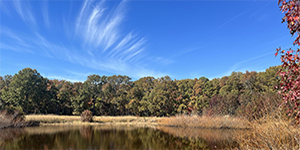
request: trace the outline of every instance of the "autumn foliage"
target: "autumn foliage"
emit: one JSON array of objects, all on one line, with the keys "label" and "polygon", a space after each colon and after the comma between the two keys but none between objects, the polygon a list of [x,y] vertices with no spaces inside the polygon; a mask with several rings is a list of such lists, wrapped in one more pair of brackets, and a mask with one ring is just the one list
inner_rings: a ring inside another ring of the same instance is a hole
[{"label": "autumn foliage", "polygon": [[296,39],[293,44],[296,45],[300,46],[300,19],[299,21],[300,13],[300,1],[298,0],[279,0],[280,11],[281,10],[286,15],[282,18],[282,22],[286,22],[291,35],[295,35],[296,33]]},{"label": "autumn foliage", "polygon": [[[281,52],[281,56],[280,58],[282,63],[281,68],[278,72],[278,74],[280,77],[281,81],[278,92],[282,95],[283,101],[282,106],[286,106],[288,115],[296,116],[295,117],[299,124],[300,114],[300,61],[299,63],[300,57],[300,50],[299,48],[295,50],[291,48],[284,50],[280,47],[276,50],[275,57]],[[281,21],[287,23],[287,28],[289,29],[292,36],[296,35],[296,39],[293,43],[294,46],[300,46],[300,2],[299,0],[279,0],[280,9],[285,15]]]},{"label": "autumn foliage", "polygon": [[[192,114],[216,116],[221,115],[243,116],[249,119],[259,118],[267,114],[272,110],[279,107],[277,90],[273,86],[279,86],[279,77],[275,74],[280,67],[276,66],[268,69],[264,72],[233,72],[230,76],[226,76],[210,80],[204,77],[192,79],[173,80],[168,76],[159,78],[147,77],[140,78],[139,80],[133,81],[127,76],[108,76],[90,75],[84,83],[76,82],[74,83],[63,80],[49,80],[43,77],[35,70],[28,68],[23,69],[17,74],[13,76],[7,75],[0,78],[0,107],[6,107],[13,106],[22,110],[27,114],[46,114],[69,115],[80,115],[84,112],[91,115],[97,115],[122,116],[126,115],[141,116],[172,116],[178,114]],[[84,111],[89,109],[89,114]],[[32,87],[29,83],[36,85]]]},{"label": "autumn foliage", "polygon": [[84,122],[92,122],[93,120],[92,112],[88,110],[86,110],[82,112],[81,117],[81,121]]}]

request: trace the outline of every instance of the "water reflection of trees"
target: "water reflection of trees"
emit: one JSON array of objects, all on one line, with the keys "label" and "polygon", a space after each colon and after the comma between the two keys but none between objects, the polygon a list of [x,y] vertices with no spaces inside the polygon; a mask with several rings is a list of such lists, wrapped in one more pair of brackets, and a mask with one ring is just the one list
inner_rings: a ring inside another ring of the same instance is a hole
[{"label": "water reflection of trees", "polygon": [[6,129],[0,129],[0,149],[5,149],[5,146],[8,141],[13,142],[18,140],[25,135],[25,133],[24,129],[16,128],[10,128]]},{"label": "water reflection of trees", "polygon": [[24,136],[14,141],[5,141],[1,148],[6,149],[167,149],[165,150],[172,149],[207,149],[211,148],[211,144],[204,140],[200,138],[184,138],[172,135],[160,130],[155,129],[143,128],[137,128],[128,130],[125,128],[98,129],[97,127],[85,126],[87,127],[80,127],[76,129],[50,133],[44,134],[28,134],[27,132],[26,138]]}]

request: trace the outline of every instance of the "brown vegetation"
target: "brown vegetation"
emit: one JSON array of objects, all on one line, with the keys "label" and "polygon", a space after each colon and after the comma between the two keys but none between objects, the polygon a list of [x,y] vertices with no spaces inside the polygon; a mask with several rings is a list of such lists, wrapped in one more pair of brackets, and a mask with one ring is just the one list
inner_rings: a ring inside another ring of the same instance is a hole
[{"label": "brown vegetation", "polygon": [[278,118],[271,117],[267,117],[254,121],[252,121],[250,125],[252,129],[248,131],[236,136],[237,141],[242,149],[299,149],[300,147],[299,127],[291,125],[291,121],[287,120],[277,117]]},{"label": "brown vegetation", "polygon": [[81,121],[84,122],[93,122],[93,116],[91,111],[90,110],[86,110],[82,112],[81,117]]},{"label": "brown vegetation", "polygon": [[[239,118],[228,116],[211,117],[205,116],[190,116],[182,115],[174,117],[165,118],[159,119],[159,124],[167,125],[156,127],[159,129],[167,133],[171,134],[175,136],[193,138],[201,138],[212,143],[216,141],[226,141],[222,144],[227,144],[227,147],[237,147],[236,143],[240,149],[300,149],[300,135],[299,126],[295,126],[295,122],[289,118],[280,114],[273,114],[262,118],[249,121]],[[247,130],[223,130],[225,129],[249,129]],[[212,129],[224,129],[222,130],[210,130]],[[215,132],[221,132],[217,134]],[[165,127],[170,126],[172,127]]]},{"label": "brown vegetation", "polygon": [[247,129],[251,126],[249,126],[249,121],[246,120],[241,118],[229,116],[230,115],[222,116],[213,116],[215,117],[207,116],[199,116],[195,115],[191,116],[183,115],[177,115],[179,116],[174,116],[166,118],[161,118],[163,119],[159,120],[159,124],[167,126],[175,127],[196,128],[218,129]]},{"label": "brown vegetation", "polygon": [[37,123],[32,121],[28,122],[25,121],[25,118],[24,113],[18,110],[7,108],[8,109],[1,110],[0,113],[0,129],[14,127],[14,128],[18,128],[22,127],[29,126],[37,125]]},{"label": "brown vegetation", "polygon": [[153,126],[158,125],[158,120],[162,119],[160,118],[162,117],[146,117],[126,116],[94,116],[93,118],[93,122],[81,122],[80,120],[81,116],[75,116],[55,115],[26,115],[26,121],[36,121],[41,123],[41,125],[53,125],[57,126],[61,125],[65,126],[65,125],[69,126],[72,125],[129,125],[138,126],[149,127]]},{"label": "brown vegetation", "polygon": [[[230,116],[217,116],[213,117],[205,116],[191,116],[181,115],[170,117],[146,117],[124,116],[94,116],[94,123],[84,123],[80,122],[80,116],[69,116],[47,115],[28,115],[25,120],[34,121],[39,121],[44,122],[44,125],[66,125],[70,126],[79,125],[107,125],[111,126],[113,125],[140,126],[155,127],[155,128],[178,137],[196,138],[200,138],[210,142],[211,143],[220,143],[217,141],[226,141],[229,147],[238,147],[242,149],[296,149],[300,148],[299,143],[300,138],[299,135],[299,127],[293,126],[291,122],[283,117],[279,117],[274,115],[271,115],[255,120],[248,121],[244,119]],[[249,129],[247,130],[225,130],[227,129]],[[82,130],[81,132],[88,135],[88,131]],[[55,130],[60,128],[63,129],[63,127],[55,127]],[[211,129],[223,129],[221,130],[209,130]],[[92,126],[97,128],[103,126]]]}]

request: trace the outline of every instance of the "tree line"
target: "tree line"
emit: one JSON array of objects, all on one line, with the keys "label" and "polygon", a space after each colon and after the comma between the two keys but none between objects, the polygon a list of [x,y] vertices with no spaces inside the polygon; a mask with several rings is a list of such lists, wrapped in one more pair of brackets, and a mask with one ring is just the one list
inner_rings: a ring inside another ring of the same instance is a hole
[{"label": "tree line", "polygon": [[261,112],[271,108],[270,106],[279,107],[280,98],[275,87],[280,85],[280,80],[277,74],[276,74],[280,66],[269,67],[265,72],[232,72],[231,76],[226,76],[210,80],[206,77],[202,77],[193,79],[172,80],[168,75],[160,78],[148,77],[144,77],[134,81],[129,77],[125,75],[102,76],[94,74],[87,77],[86,81],[73,83],[65,80],[50,80],[40,75],[36,69],[24,68],[14,75],[10,75],[0,76],[0,108],[12,107],[21,110],[27,114],[46,114],[69,115],[79,115],[85,110],[90,110],[95,115],[108,115],[112,116],[121,115],[150,116],[170,116],[183,113],[188,114],[193,113],[209,115],[248,115],[248,117],[258,117],[267,112]]}]

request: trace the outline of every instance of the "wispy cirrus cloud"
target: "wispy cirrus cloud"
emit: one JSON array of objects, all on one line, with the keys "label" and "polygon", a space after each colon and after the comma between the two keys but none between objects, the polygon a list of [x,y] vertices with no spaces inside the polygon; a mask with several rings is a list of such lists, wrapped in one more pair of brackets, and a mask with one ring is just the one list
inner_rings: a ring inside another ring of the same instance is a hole
[{"label": "wispy cirrus cloud", "polygon": [[246,13],[248,10],[246,10],[242,12],[231,18],[227,21],[216,28],[214,31],[216,31],[230,23],[238,18]]},{"label": "wispy cirrus cloud", "polygon": [[50,26],[50,22],[48,10],[48,2],[46,1],[44,1],[43,5],[41,10],[42,10],[43,19],[44,19],[45,26],[49,28]]},{"label": "wispy cirrus cloud", "polygon": [[[27,48],[24,44],[26,43],[34,53],[42,55],[50,58],[63,60],[86,67],[115,74],[124,74],[135,78],[139,78],[145,76],[150,76],[159,77],[167,74],[151,70],[142,64],[140,60],[149,57],[145,52],[146,48],[146,39],[130,30],[127,34],[122,27],[126,12],[126,1],[121,1],[117,6],[113,8],[106,6],[105,1],[101,1],[85,0],[79,10],[77,15],[74,20],[70,20],[71,17],[64,18],[63,16],[62,21],[64,32],[58,33],[51,31],[56,28],[49,18],[48,6],[47,2],[44,2],[41,8],[42,14],[41,14],[44,24],[36,24],[39,26],[43,25],[47,27],[53,24],[53,28],[43,32],[36,30],[26,34],[26,37],[21,34],[17,34],[17,31],[10,30],[10,32],[3,35],[20,42],[5,46],[9,50],[13,49],[26,50]],[[30,22],[34,24],[36,20],[30,10],[30,4],[18,1],[13,1],[16,10],[24,22]],[[50,34],[60,38],[59,39],[49,38]]]},{"label": "wispy cirrus cloud", "polygon": [[124,36],[121,32],[121,24],[124,18],[125,8],[126,2],[122,1],[114,10],[108,10],[105,6],[103,1],[92,5],[93,1],[86,0],[83,5],[81,10],[76,20],[75,33],[79,34],[83,38],[85,46],[92,47],[94,48],[89,52],[95,55],[100,54],[107,52],[111,58],[121,59],[125,61],[129,61],[143,51],[143,47],[145,43],[145,38],[139,38],[131,32]]},{"label": "wispy cirrus cloud", "polygon": [[275,53],[273,52],[269,52],[267,53],[266,53],[249,58],[242,61],[240,61],[231,66],[228,71],[222,73],[216,76],[210,77],[210,79],[223,77],[224,76],[229,76],[233,71],[237,72],[244,72],[248,71],[257,70],[259,71],[257,72],[264,71],[265,68],[266,69],[264,65],[256,65],[254,69],[253,63],[262,64],[264,64],[267,60],[263,57],[270,56]]},{"label": "wispy cirrus cloud", "polygon": [[[25,39],[27,38],[23,37],[19,37],[21,36],[15,33],[11,30],[10,29],[5,27],[1,27],[0,34],[1,38],[5,37],[5,39],[3,39],[0,41],[1,49],[5,49],[12,50],[18,52],[23,52],[34,53],[33,50],[30,49],[32,48],[29,44]],[[7,44],[13,42],[15,44]]]},{"label": "wispy cirrus cloud", "polygon": [[23,20],[24,22],[28,22],[32,24],[36,24],[36,21],[31,11],[30,5],[26,2],[28,1],[14,0],[13,1],[15,9],[20,16]]},{"label": "wispy cirrus cloud", "polygon": [[[144,52],[145,48],[146,42],[145,38],[139,36],[131,31],[132,32],[126,33],[122,32],[122,28],[121,25],[125,17],[126,7],[126,1],[120,2],[118,6],[114,9],[108,9],[105,5],[104,0],[97,3],[92,3],[95,1],[90,1],[86,0],[83,4],[79,13],[76,19],[75,28],[75,33],[82,38],[84,42],[82,46],[87,49],[88,57],[85,62],[89,62],[87,65],[92,68],[101,67],[106,70],[119,71],[123,73],[130,72],[133,70],[136,72],[146,71],[147,72],[152,72],[139,65],[137,67],[137,62],[145,56]],[[103,60],[95,59],[101,57]],[[139,73],[136,73],[136,76],[140,76]],[[140,68],[137,70],[133,69],[135,68]]]},{"label": "wispy cirrus cloud", "polygon": [[4,1],[0,1],[0,12],[2,12],[6,14],[6,15],[10,15],[10,13],[6,5],[5,3],[4,5]]}]

